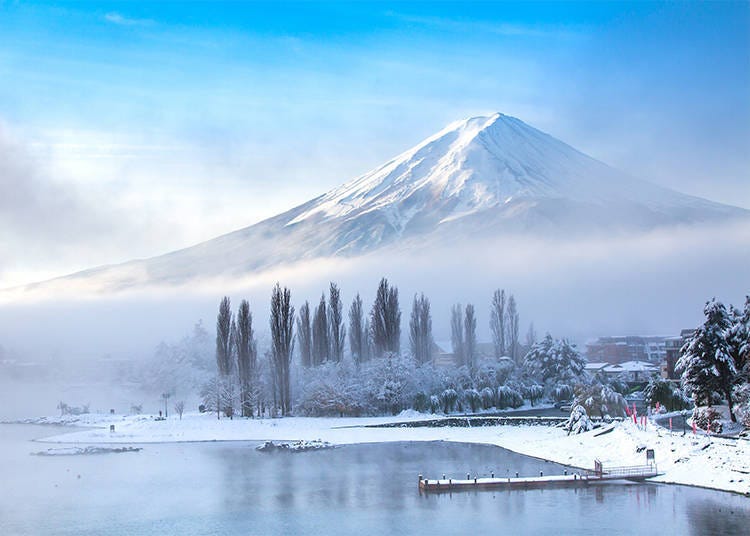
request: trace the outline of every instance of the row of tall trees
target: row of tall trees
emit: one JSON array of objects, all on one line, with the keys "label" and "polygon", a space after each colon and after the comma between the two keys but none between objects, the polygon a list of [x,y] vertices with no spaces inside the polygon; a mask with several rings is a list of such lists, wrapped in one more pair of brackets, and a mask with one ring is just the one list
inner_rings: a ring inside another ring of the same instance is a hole
[{"label": "row of tall trees", "polygon": [[[229,296],[220,301],[216,325],[216,379],[204,398],[213,397],[217,418],[223,413],[231,417],[237,406],[242,416],[250,417],[262,412],[261,391],[268,390],[274,407],[284,416],[291,411],[291,361],[296,344],[303,369],[343,362],[347,337],[352,361],[358,368],[373,357],[400,356],[401,340],[401,313],[398,288],[384,278],[380,280],[370,312],[366,314],[362,297],[357,293],[348,309],[348,326],[345,321],[340,289],[333,281],[315,308],[305,301],[296,315],[291,302],[291,292],[277,283],[272,292],[269,323],[271,342],[263,365],[259,359],[250,306],[246,299],[242,301],[235,316],[232,311]],[[476,373],[478,360],[475,310],[473,304],[459,305],[452,307],[452,342],[457,366],[466,368],[472,375]],[[432,330],[431,303],[424,294],[414,295],[410,314],[408,338],[410,354],[417,366],[431,362],[435,346]],[[504,356],[507,349],[518,348],[518,314],[512,294],[506,302],[504,289],[493,296],[492,330],[501,340],[496,341],[496,354]],[[261,379],[261,369],[266,371]]]}]

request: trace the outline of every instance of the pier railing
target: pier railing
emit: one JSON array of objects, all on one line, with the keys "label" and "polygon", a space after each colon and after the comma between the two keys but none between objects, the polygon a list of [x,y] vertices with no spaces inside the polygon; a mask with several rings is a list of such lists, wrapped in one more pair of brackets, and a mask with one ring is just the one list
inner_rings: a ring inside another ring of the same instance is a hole
[{"label": "pier railing", "polygon": [[605,467],[602,472],[603,475],[614,476],[625,478],[646,477],[657,473],[657,468],[655,464],[649,464],[651,465],[633,466],[609,467]]}]

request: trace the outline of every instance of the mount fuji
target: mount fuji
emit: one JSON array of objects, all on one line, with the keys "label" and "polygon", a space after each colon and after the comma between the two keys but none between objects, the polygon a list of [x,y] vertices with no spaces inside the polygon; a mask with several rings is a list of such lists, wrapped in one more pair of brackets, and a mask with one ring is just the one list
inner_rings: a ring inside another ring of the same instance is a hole
[{"label": "mount fuji", "polygon": [[153,283],[178,285],[198,278],[255,273],[283,264],[325,257],[353,257],[390,248],[407,249],[470,239],[476,240],[514,234],[582,236],[591,233],[644,231],[664,226],[694,224],[750,217],[750,211],[687,195],[627,176],[513,117],[500,114],[457,121],[379,167],[323,195],[272,218],[194,246],[156,257],[96,268],[64,277],[55,281],[95,280],[114,290]]}]

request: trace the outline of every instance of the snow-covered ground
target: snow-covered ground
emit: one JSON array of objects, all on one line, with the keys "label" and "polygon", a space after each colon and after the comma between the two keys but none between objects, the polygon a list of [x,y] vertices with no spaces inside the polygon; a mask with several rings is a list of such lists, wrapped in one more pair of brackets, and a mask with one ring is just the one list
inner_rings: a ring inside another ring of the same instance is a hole
[{"label": "snow-covered ground", "polygon": [[[611,432],[599,435],[603,429],[569,436],[560,428],[544,426],[498,426],[463,428],[447,427],[406,427],[372,428],[365,425],[423,420],[436,417],[411,412],[393,417],[355,418],[317,418],[291,417],[280,419],[216,419],[216,415],[192,413],[159,421],[147,416],[85,415],[64,419],[67,423],[95,428],[45,438],[46,442],[74,444],[181,442],[194,441],[265,440],[281,441],[320,440],[336,445],[401,441],[448,441],[497,445],[519,453],[573,466],[593,468],[594,459],[600,459],[605,466],[640,465],[647,463],[645,448],[654,449],[658,468],[664,475],[654,479],[662,482],[692,485],[750,494],[750,441],[713,438],[702,435],[672,433],[651,423],[643,431],[630,421],[615,423]],[[54,424],[61,423],[61,418],[51,417],[27,421]],[[109,432],[109,424],[115,424],[115,432]]]}]

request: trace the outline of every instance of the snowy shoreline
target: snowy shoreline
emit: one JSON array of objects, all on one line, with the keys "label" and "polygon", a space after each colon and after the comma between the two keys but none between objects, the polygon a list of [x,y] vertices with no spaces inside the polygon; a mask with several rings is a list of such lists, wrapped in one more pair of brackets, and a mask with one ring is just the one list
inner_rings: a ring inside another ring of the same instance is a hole
[{"label": "snowy shoreline", "polygon": [[[49,424],[85,426],[90,428],[39,439],[38,442],[69,444],[147,444],[181,442],[244,441],[323,441],[335,445],[405,441],[443,441],[494,445],[534,458],[580,468],[593,468],[594,459],[600,459],[605,467],[646,464],[645,449],[655,449],[657,467],[663,475],[652,480],[656,482],[686,485],[750,495],[750,441],[710,437],[703,435],[673,433],[650,422],[644,431],[631,421],[615,423],[611,432],[597,436],[601,429],[569,436],[559,427],[527,425],[468,427],[370,427],[378,424],[408,423],[437,417],[410,412],[394,417],[336,418],[288,417],[281,419],[216,419],[215,415],[192,413],[159,421],[147,416],[83,415],[70,420],[51,417],[23,420],[29,424]],[[115,425],[115,432],[109,432],[109,425]]]}]

